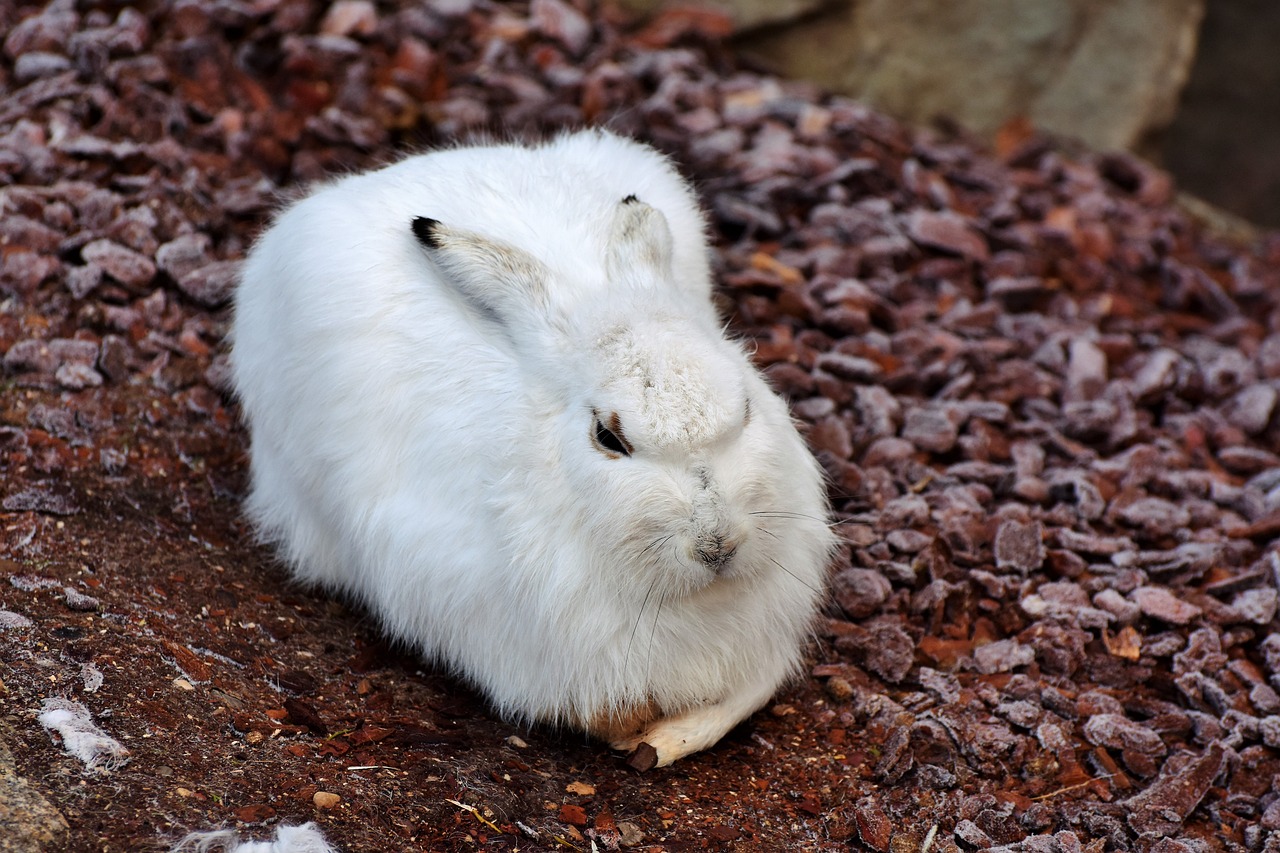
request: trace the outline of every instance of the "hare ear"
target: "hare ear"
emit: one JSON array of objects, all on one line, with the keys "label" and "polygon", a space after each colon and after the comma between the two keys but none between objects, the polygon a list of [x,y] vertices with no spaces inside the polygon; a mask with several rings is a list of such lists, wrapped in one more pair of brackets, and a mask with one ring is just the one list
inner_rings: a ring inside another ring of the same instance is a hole
[{"label": "hare ear", "polygon": [[610,281],[617,283],[637,276],[669,278],[671,272],[672,236],[665,216],[657,209],[629,195],[620,202],[614,213],[606,256],[606,273]]},{"label": "hare ear", "polygon": [[548,271],[542,263],[521,249],[471,233],[451,228],[433,219],[418,216],[411,223],[412,231],[429,256],[460,294],[482,312],[495,317],[508,328],[518,328],[531,311],[546,314]]}]

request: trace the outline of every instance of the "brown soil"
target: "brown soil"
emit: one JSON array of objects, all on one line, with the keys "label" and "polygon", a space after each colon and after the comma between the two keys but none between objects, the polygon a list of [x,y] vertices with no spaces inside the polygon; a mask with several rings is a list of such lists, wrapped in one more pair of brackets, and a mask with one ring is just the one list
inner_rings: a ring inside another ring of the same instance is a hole
[{"label": "brown soil", "polygon": [[[1242,248],[1212,238],[1175,208],[1168,177],[1127,156],[1069,156],[1017,125],[988,153],[953,131],[912,132],[864,108],[735,67],[713,41],[725,23],[710,13],[674,12],[639,30],[608,10],[551,0],[527,4],[183,0],[140,7],[90,2],[0,6],[0,346],[5,368],[0,394],[0,738],[13,753],[15,795],[0,807],[0,850],[159,850],[191,830],[234,826],[248,839],[312,819],[342,851],[607,849],[1145,851],[1280,850],[1280,639],[1276,622],[1280,559],[1280,238]],[[503,723],[463,684],[382,643],[371,616],[295,586],[239,519],[245,441],[223,386],[222,342],[236,262],[278,198],[315,178],[488,128],[538,133],[602,120],[668,150],[698,182],[714,223],[725,306],[796,413],[827,470],[844,545],[808,675],[710,751],[644,774],[582,735]],[[129,752],[121,767],[90,771],[37,721],[44,700],[74,698]]]}]

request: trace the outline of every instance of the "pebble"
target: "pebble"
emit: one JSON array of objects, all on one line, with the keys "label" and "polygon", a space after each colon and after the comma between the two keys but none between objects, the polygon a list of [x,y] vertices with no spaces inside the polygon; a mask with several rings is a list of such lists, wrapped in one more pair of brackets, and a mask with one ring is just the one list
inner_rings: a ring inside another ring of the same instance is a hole
[{"label": "pebble", "polygon": [[1114,713],[1101,713],[1090,716],[1084,723],[1083,730],[1085,736],[1092,744],[1126,750],[1132,750],[1152,755],[1163,755],[1167,750],[1160,736],[1150,729],[1120,714]]},{"label": "pebble", "polygon": [[959,427],[956,417],[946,410],[931,407],[925,408],[916,407],[908,409],[905,414],[901,437],[920,449],[939,454],[945,454],[954,448],[959,435]]},{"label": "pebble", "polygon": [[1144,586],[1133,590],[1128,597],[1146,616],[1172,624],[1187,625],[1202,613],[1201,608],[1183,601],[1164,587]]},{"label": "pebble", "polygon": [[72,390],[82,390],[86,388],[102,386],[104,380],[102,375],[91,366],[80,363],[67,363],[58,367],[54,375],[55,380],[63,387]]},{"label": "pebble", "polygon": [[1012,639],[1003,639],[979,647],[972,653],[972,667],[981,674],[988,675],[999,672],[1006,672],[1031,664],[1035,659],[1035,650]]},{"label": "pebble", "polygon": [[1140,529],[1149,536],[1170,536],[1184,529],[1190,524],[1191,518],[1186,508],[1164,498],[1152,497],[1143,497],[1125,504],[1116,509],[1116,516],[1125,524]]},{"label": "pebble", "polygon": [[368,0],[338,0],[329,7],[320,23],[320,32],[326,35],[337,36],[371,36],[377,27],[378,20],[376,7]]},{"label": "pebble", "polygon": [[156,268],[154,261],[138,252],[107,239],[96,239],[81,248],[81,255],[85,261],[97,265],[106,274],[127,287],[140,288],[148,285],[155,276]]},{"label": "pebble", "polygon": [[965,217],[950,211],[935,211],[916,209],[907,214],[904,220],[904,226],[908,236],[918,244],[962,256],[972,260],[985,261],[991,256],[985,239]]},{"label": "pebble", "polygon": [[181,291],[201,305],[216,306],[225,302],[230,298],[239,274],[240,261],[214,261],[184,275],[178,281],[178,286]]},{"label": "pebble", "polygon": [[157,266],[175,281],[179,281],[187,275],[196,271],[211,260],[209,254],[212,241],[207,234],[198,232],[184,234],[158,247],[155,257]]},{"label": "pebble", "polygon": [[850,618],[859,619],[874,615],[888,598],[892,591],[891,583],[880,573],[871,569],[850,568],[837,573],[832,582],[832,591],[836,602]]},{"label": "pebble", "polygon": [[1262,626],[1270,624],[1277,614],[1279,594],[1275,588],[1262,588],[1243,591],[1232,599],[1230,606],[1243,620]]},{"label": "pebble", "polygon": [[996,533],[994,547],[997,568],[1014,570],[1026,574],[1039,568],[1044,562],[1046,556],[1043,527],[1039,521],[1026,522],[1010,519],[1001,523]]},{"label": "pebble", "polygon": [[324,810],[331,810],[341,803],[342,799],[340,796],[331,792],[318,791],[312,795],[313,804],[318,808]]}]

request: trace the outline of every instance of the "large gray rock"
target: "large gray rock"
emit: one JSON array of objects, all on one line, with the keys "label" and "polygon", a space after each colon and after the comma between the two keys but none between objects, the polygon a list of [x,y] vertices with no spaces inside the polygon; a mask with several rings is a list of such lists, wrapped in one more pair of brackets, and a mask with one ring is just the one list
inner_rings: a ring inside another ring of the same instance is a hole
[{"label": "large gray rock", "polygon": [[[703,8],[721,12],[728,16],[736,32],[741,33],[775,24],[792,22],[830,5],[830,0],[710,0],[695,5]],[[683,3],[674,3],[669,0],[619,0],[623,7],[642,14],[651,14],[663,8],[689,4]]]},{"label": "large gray rock", "polygon": [[[741,46],[771,63],[786,76],[805,79],[869,102],[909,121],[925,122],[944,114],[979,132],[991,133],[1012,118],[1024,117],[1045,130],[1076,137],[1098,148],[1132,148],[1171,120],[1193,59],[1205,0],[852,0],[823,13],[745,35]],[[721,6],[735,6],[735,0],[719,0]]]},{"label": "large gray rock", "polygon": [[12,755],[4,741],[10,734],[4,724],[0,722],[0,850],[9,853],[37,853],[58,848],[59,843],[65,842],[69,827],[63,815],[29,782],[17,773]]}]

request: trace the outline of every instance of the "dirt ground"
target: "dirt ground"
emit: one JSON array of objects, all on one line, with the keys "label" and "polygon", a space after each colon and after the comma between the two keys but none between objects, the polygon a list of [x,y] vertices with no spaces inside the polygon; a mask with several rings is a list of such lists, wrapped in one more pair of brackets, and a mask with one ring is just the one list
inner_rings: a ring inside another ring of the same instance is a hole
[{"label": "dirt ground", "polygon": [[[725,21],[707,12],[675,11],[641,27],[606,7],[565,2],[316,3],[309,0],[197,0],[131,5],[86,1],[0,7],[0,619],[0,850],[164,850],[188,831],[227,827],[254,839],[312,820],[341,851],[504,850],[1235,851],[1280,851],[1280,545],[1280,235],[1226,241],[1183,213],[1167,175],[1130,157],[1065,149],[1015,122],[985,151],[952,127],[913,131],[863,107],[736,65],[718,43]],[[709,751],[644,774],[582,735],[503,723],[463,684],[384,644],[371,615],[296,586],[240,519],[247,445],[225,386],[224,336],[237,263],[278,200],[312,180],[481,132],[543,133],[601,122],[666,150],[697,183],[712,222],[724,308],[794,412],[827,471],[842,545],[806,675]],[[112,739],[97,767],[72,753],[99,732]]]}]

